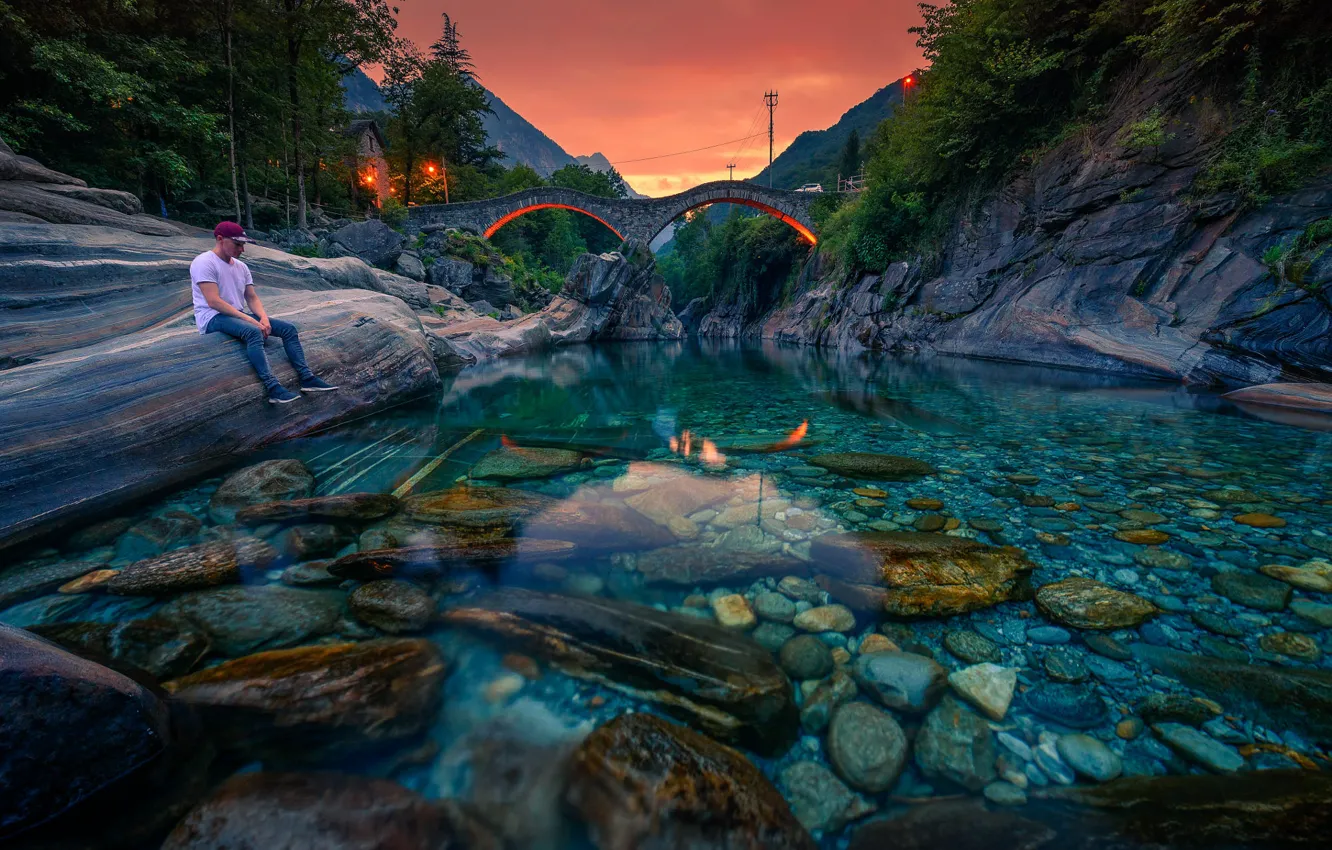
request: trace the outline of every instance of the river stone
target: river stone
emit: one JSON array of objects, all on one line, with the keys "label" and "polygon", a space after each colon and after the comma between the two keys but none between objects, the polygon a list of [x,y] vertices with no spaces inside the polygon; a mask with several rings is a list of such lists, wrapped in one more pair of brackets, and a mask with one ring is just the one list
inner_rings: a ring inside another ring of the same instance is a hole
[{"label": "river stone", "polygon": [[506,533],[520,521],[553,506],[557,501],[551,497],[514,488],[457,486],[443,491],[424,493],[408,497],[403,502],[403,513],[414,520],[448,527],[475,529]]},{"label": "river stone", "polygon": [[781,648],[779,654],[779,661],[784,670],[795,680],[821,679],[832,672],[834,665],[831,648],[813,635],[798,635],[785,643]]},{"label": "river stone", "polygon": [[418,631],[426,627],[433,617],[435,609],[434,601],[426,592],[413,583],[401,580],[387,579],[367,583],[357,588],[348,596],[348,607],[352,615],[361,622],[393,634]]},{"label": "river stone", "polygon": [[1103,657],[1118,661],[1126,661],[1133,657],[1129,648],[1105,633],[1092,633],[1084,636],[1084,643],[1095,653]]},{"label": "river stone", "polygon": [[915,763],[927,778],[948,781],[961,785],[971,791],[978,792],[996,777],[996,753],[992,734],[986,721],[959,701],[946,695],[938,706],[927,715],[915,739],[914,748]]},{"label": "river stone", "polygon": [[327,571],[328,561],[312,561],[306,563],[293,565],[282,572],[280,579],[283,584],[295,587],[326,587],[340,584],[344,579],[332,575]]},{"label": "river stone", "polygon": [[554,448],[500,447],[483,456],[468,472],[471,479],[514,480],[544,478],[575,471],[586,465],[586,460],[580,452]]},{"label": "river stone", "polygon": [[1301,543],[1305,546],[1318,552],[1324,555],[1332,556],[1332,535],[1308,534],[1301,538]]},{"label": "river stone", "polygon": [[1223,636],[1237,638],[1241,637],[1246,633],[1228,617],[1209,611],[1193,611],[1190,615],[1194,623],[1206,630]]},{"label": "river stone", "polygon": [[236,540],[207,543],[174,551],[132,564],[120,571],[102,586],[105,591],[117,595],[162,596],[239,582],[242,567],[264,568],[278,556],[267,543],[252,537],[244,537]]},{"label": "river stone", "polygon": [[1240,605],[1262,611],[1277,612],[1285,609],[1292,596],[1292,586],[1260,574],[1242,571],[1232,571],[1218,574],[1212,577],[1211,584],[1214,592]]},{"label": "river stone", "polygon": [[1136,551],[1133,555],[1134,561],[1140,565],[1152,569],[1162,569],[1172,571],[1180,571],[1189,569],[1191,565],[1190,559],[1184,555],[1156,546],[1149,546]]},{"label": "river stone", "polygon": [[1062,760],[1078,774],[1099,782],[1107,782],[1119,776],[1124,768],[1121,758],[1099,740],[1084,734],[1070,734],[1059,737],[1056,745],[1058,753]]},{"label": "river stone", "polygon": [[228,656],[240,656],[262,649],[285,647],[331,633],[337,628],[343,614],[345,597],[341,591],[296,589],[280,585],[215,588],[187,593],[167,603],[158,612],[161,616],[191,623],[207,635],[215,652]]},{"label": "river stone", "polygon": [[957,630],[944,633],[944,648],[963,661],[972,664],[998,661],[1000,657],[998,646],[986,638],[974,632],[966,630]]},{"label": "river stone", "polygon": [[1058,582],[1045,585],[1036,591],[1037,607],[1048,617],[1063,625],[1083,629],[1107,630],[1134,627],[1157,614],[1160,610],[1149,601],[1137,595],[1114,589],[1097,581],[1080,577],[1071,577]]},{"label": "river stone", "polygon": [[1156,529],[1129,529],[1116,531],[1113,536],[1117,541],[1146,546],[1158,546],[1167,542],[1170,538],[1169,534]]},{"label": "river stone", "polygon": [[1332,563],[1321,560],[1311,560],[1298,567],[1282,565],[1265,565],[1259,568],[1260,573],[1304,590],[1320,593],[1332,593]]},{"label": "river stone", "polygon": [[577,548],[572,542],[557,540],[497,539],[466,542],[456,542],[359,551],[340,557],[327,566],[329,573],[340,578],[367,581],[391,577],[404,578],[431,578],[480,569],[496,570],[501,566],[559,561],[572,556]]},{"label": "river stone", "polygon": [[392,781],[327,772],[313,773],[257,772],[233,776],[190,812],[168,836],[161,850],[305,850],[312,847],[322,850],[424,850],[428,848],[481,847],[462,840],[447,816],[449,808],[430,801]]},{"label": "river stone", "polygon": [[805,731],[814,734],[821,733],[827,726],[834,711],[841,705],[855,698],[858,694],[858,689],[852,677],[842,668],[838,668],[826,679],[821,682],[806,697],[800,712],[801,724]]},{"label": "river stone", "polygon": [[0,575],[0,609],[52,592],[65,583],[106,566],[102,563],[83,561],[63,561],[55,563],[33,566],[21,563],[10,568]]},{"label": "river stone", "polygon": [[887,707],[910,714],[923,714],[934,706],[946,689],[948,671],[932,659],[921,655],[903,652],[882,652],[857,657],[852,668],[853,676],[861,688],[873,695]]},{"label": "river stone", "polygon": [[1211,502],[1226,504],[1241,504],[1262,502],[1262,497],[1255,493],[1241,489],[1224,488],[1205,492],[1202,497]]},{"label": "river stone", "polygon": [[587,825],[592,843],[600,850],[631,850],[649,847],[672,848],[700,847],[768,848],[775,850],[814,850],[818,847],[771,782],[741,753],[687,728],[642,712],[622,715],[594,730],[573,753],[565,800]]},{"label": "river stone", "polygon": [[390,494],[374,493],[350,493],[272,502],[245,507],[236,512],[235,521],[243,525],[255,526],[273,522],[281,523],[299,521],[312,522],[355,523],[368,522],[384,518],[398,512],[401,503],[398,498]]},{"label": "river stone", "polygon": [[72,654],[50,642],[22,630],[0,625],[0,751],[0,840],[42,822],[100,790],[124,781],[130,773],[163,755],[174,740],[167,705],[149,689],[112,670]]},{"label": "river stone", "polygon": [[1317,662],[1322,654],[1317,642],[1310,636],[1293,632],[1278,632],[1262,636],[1259,641],[1260,647],[1265,651],[1290,657],[1309,662]]},{"label": "river stone", "polygon": [[828,758],[837,772],[852,788],[871,793],[879,793],[892,788],[906,763],[908,747],[906,735],[897,721],[890,714],[865,702],[856,701],[843,705],[833,713],[828,729],[827,744]]},{"label": "river stone", "polygon": [[209,504],[209,515],[216,524],[228,524],[234,522],[238,511],[243,508],[280,500],[309,498],[315,486],[314,476],[302,462],[292,459],[263,461],[242,469],[228,476],[213,494]]},{"label": "river stone", "polygon": [[[705,586],[779,575],[802,569],[804,565],[796,559],[777,551],[761,551],[731,548],[715,548],[706,546],[672,547],[643,553],[637,558],[636,569],[651,583],[691,587],[701,585]],[[730,536],[729,541],[734,542],[736,538]]]},{"label": "river stone", "polygon": [[1282,528],[1287,525],[1286,520],[1270,514],[1258,512],[1240,514],[1232,518],[1235,523],[1256,528]]},{"label": "river stone", "polygon": [[124,560],[135,561],[155,556],[191,541],[201,531],[202,523],[197,517],[182,511],[173,511],[133,524],[116,542],[116,558]]},{"label": "river stone", "polygon": [[117,538],[133,525],[133,520],[128,517],[116,517],[86,526],[72,533],[59,544],[62,551],[77,552],[109,545],[115,542]]},{"label": "river stone", "polygon": [[1332,671],[1284,668],[1206,657],[1138,643],[1134,648],[1135,655],[1158,670],[1204,692],[1231,712],[1273,729],[1294,729],[1318,742],[1332,742]]},{"label": "river stone", "polygon": [[1053,647],[1043,658],[1043,667],[1048,676],[1055,682],[1075,684],[1086,680],[1089,674],[1088,668],[1082,659],[1081,653],[1067,647]]},{"label": "river stone", "polygon": [[1306,599],[1295,599],[1289,606],[1291,612],[1306,621],[1326,629],[1332,628],[1332,604],[1317,603]]},{"label": "river stone", "polygon": [[666,526],[672,518],[684,518],[729,499],[736,491],[734,486],[726,481],[702,476],[682,475],[666,470],[662,472],[675,476],[664,482],[652,485],[648,490],[625,498],[625,503],[655,523]]},{"label": "river stone", "polygon": [[1088,687],[1042,682],[1024,693],[1022,703],[1029,710],[1043,718],[1071,728],[1082,729],[1098,726],[1107,719],[1106,707],[1094,690]]},{"label": "river stone", "polygon": [[855,616],[846,606],[833,604],[813,608],[797,613],[792,622],[796,628],[810,632],[849,632],[855,628]]},{"label": "river stone", "polygon": [[308,646],[263,652],[230,661],[165,683],[164,687],[176,700],[196,706],[203,720],[228,743],[250,754],[273,749],[299,761],[320,758],[323,754],[342,756],[350,749],[368,749],[411,738],[429,728],[439,708],[446,665],[438,650],[428,641],[416,639],[381,639],[364,642]]},{"label": "river stone", "polygon": [[1149,724],[1168,722],[1182,723],[1196,727],[1221,715],[1221,708],[1209,700],[1177,694],[1158,694],[1147,695],[1134,706],[1134,712]]},{"label": "river stone", "polygon": [[796,634],[796,629],[786,624],[771,622],[762,622],[750,634],[751,638],[771,652],[777,652],[789,640]]},{"label": "river stone", "polygon": [[952,672],[948,676],[948,683],[956,694],[994,721],[1001,721],[1006,714],[1013,697],[1017,681],[1017,669],[1002,667],[992,663],[983,663]]},{"label": "river stone", "polygon": [[368,265],[388,269],[392,267],[402,252],[406,237],[378,218],[345,224],[328,235],[329,241],[343,252],[357,256]]},{"label": "river stone", "polygon": [[742,594],[730,594],[713,598],[710,602],[714,616],[719,624],[725,628],[742,631],[752,628],[757,624],[757,619],[748,602]]},{"label": "river stone", "polygon": [[202,660],[210,648],[208,637],[185,624],[156,617],[150,617],[117,623],[83,622],[33,626],[29,630],[75,651],[128,664],[145,671],[162,680],[184,675]]},{"label": "river stone", "polygon": [[289,526],[273,539],[274,545],[291,561],[301,561],[333,555],[352,539],[342,528],[330,523],[311,523]]},{"label": "river stone", "polygon": [[905,617],[942,617],[966,613],[1012,599],[1028,598],[1027,574],[1035,567],[1020,550],[1012,547],[994,547],[970,539],[914,532],[874,532],[819,535],[813,542],[810,555],[823,573],[818,580],[823,588],[851,607]]},{"label": "river stone", "polygon": [[796,606],[789,598],[782,594],[770,591],[765,591],[756,595],[753,604],[754,612],[763,620],[785,623],[790,623],[796,615]]},{"label": "river stone", "polygon": [[807,579],[796,576],[785,576],[778,582],[778,591],[794,600],[809,602],[816,605],[822,597],[822,590],[815,584]]},{"label": "river stone", "polygon": [[796,737],[799,717],[790,680],[766,650],[747,637],[695,617],[658,611],[649,607],[606,598],[562,596],[512,588],[491,593],[442,612],[442,618],[452,626],[475,629],[557,665],[572,676],[615,685],[682,718],[722,740],[735,741],[763,754],[784,752]]},{"label": "river stone", "polygon": [[1232,773],[1244,767],[1244,758],[1232,747],[1220,742],[1189,726],[1177,723],[1153,723],[1152,730],[1166,743],[1182,755],[1190,760],[1218,773]]},{"label": "river stone", "polygon": [[818,762],[802,761],[786,767],[781,774],[781,783],[786,789],[786,797],[795,816],[807,830],[838,831],[848,823],[877,811],[877,806],[851,791],[829,770]]},{"label": "river stone", "polygon": [[859,452],[817,455],[808,460],[812,464],[848,478],[882,481],[911,481],[938,472],[935,468],[924,462],[911,458],[882,454]]}]

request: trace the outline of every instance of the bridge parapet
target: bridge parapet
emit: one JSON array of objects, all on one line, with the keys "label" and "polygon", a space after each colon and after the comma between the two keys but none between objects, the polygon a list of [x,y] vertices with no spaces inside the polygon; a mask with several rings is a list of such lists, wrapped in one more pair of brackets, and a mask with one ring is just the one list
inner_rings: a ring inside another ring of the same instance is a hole
[{"label": "bridge parapet", "polygon": [[704,184],[672,196],[644,199],[609,199],[558,187],[539,187],[523,190],[500,198],[445,205],[422,205],[409,208],[408,226],[415,230],[435,230],[455,227],[489,237],[503,225],[528,212],[548,208],[570,209],[596,218],[623,239],[633,238],[649,242],[674,219],[691,209],[711,203],[736,203],[756,208],[785,222],[812,243],[818,240],[809,210],[817,195],[783,190],[775,190],[742,181],[718,181]]}]

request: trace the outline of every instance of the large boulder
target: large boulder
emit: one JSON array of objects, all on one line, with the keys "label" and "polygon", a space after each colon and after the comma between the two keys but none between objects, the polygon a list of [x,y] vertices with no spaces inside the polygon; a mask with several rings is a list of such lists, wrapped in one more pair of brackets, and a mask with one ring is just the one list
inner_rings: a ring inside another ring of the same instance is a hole
[{"label": "large boulder", "polygon": [[229,661],[164,684],[176,700],[196,706],[209,729],[229,744],[249,753],[275,752],[296,761],[316,760],[327,751],[338,754],[390,744],[416,736],[428,728],[440,706],[446,664],[434,646],[425,640],[385,639],[365,642],[310,646],[264,652]]},{"label": "large boulder", "polygon": [[304,850],[317,847],[326,850],[450,850],[454,848],[488,849],[484,845],[467,842],[449,816],[449,806],[436,804],[392,781],[334,773],[287,773],[261,772],[237,775],[226,782],[181,821],[164,842],[161,850]]},{"label": "large boulder", "polygon": [[338,627],[345,610],[345,595],[337,590],[309,590],[276,585],[247,585],[216,588],[185,593],[160,608],[158,613],[164,617],[189,623],[208,637],[214,650],[222,655],[237,656],[263,649],[284,647],[331,633]]},{"label": "large boulder", "polygon": [[378,219],[369,219],[365,221],[348,224],[331,233],[328,240],[338,249],[361,259],[370,265],[386,269],[391,269],[402,252],[406,237]]},{"label": "large boulder", "polygon": [[160,680],[181,676],[193,669],[210,650],[210,642],[206,635],[186,623],[155,617],[149,617],[116,623],[90,622],[57,623],[30,627],[29,630],[80,654],[143,670]]},{"label": "large boulder", "polygon": [[166,704],[144,686],[101,665],[83,659],[25,631],[0,625],[0,752],[0,840],[48,820],[77,803],[133,774],[163,755],[172,742],[171,720]]},{"label": "large boulder", "polygon": [[1011,547],[996,547],[968,539],[936,534],[901,532],[827,534],[815,538],[810,554],[823,574],[818,581],[831,594],[853,608],[881,612],[904,617],[937,617],[963,614],[1013,599],[1029,598],[1028,574],[1034,567],[1021,550]]},{"label": "large boulder", "polygon": [[[299,323],[306,355],[313,368],[342,389],[290,405],[270,405],[236,342],[218,333],[200,337],[192,323],[168,325],[0,372],[0,539],[12,544],[75,514],[124,502],[227,461],[236,454],[391,406],[439,387],[439,376],[414,314],[399,300],[361,290],[277,293],[265,298],[270,313]],[[270,340],[275,375],[290,386],[296,381],[276,338]],[[10,265],[0,263],[0,294],[5,292]],[[110,392],[107,387],[133,387],[132,391]],[[10,318],[0,313],[0,328]]]},{"label": "large boulder", "polygon": [[566,800],[588,824],[591,839],[598,850],[633,850],[637,848],[747,848],[771,850],[813,850],[817,846],[773,784],[742,754],[692,730],[643,712],[620,716],[592,732],[574,754]]},{"label": "large boulder", "polygon": [[596,597],[565,596],[515,589],[497,592],[444,611],[441,617],[451,625],[476,629],[556,664],[573,676],[616,684],[723,740],[741,744],[764,753],[782,753],[795,738],[798,719],[791,682],[763,647],[746,637],[697,618],[663,612],[648,607]]}]

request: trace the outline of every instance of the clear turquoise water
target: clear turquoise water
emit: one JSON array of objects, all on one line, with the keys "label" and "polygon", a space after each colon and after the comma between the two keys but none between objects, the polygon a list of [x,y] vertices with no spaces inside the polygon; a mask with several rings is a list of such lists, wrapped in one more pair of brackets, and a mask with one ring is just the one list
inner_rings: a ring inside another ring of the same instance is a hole
[{"label": "clear turquoise water", "polygon": [[[693,343],[572,348],[540,357],[486,363],[448,379],[442,396],[274,447],[236,465],[274,458],[300,458],[316,476],[316,494],[394,491],[435,460],[435,470],[411,484],[415,494],[448,488],[504,441],[577,449],[592,460],[578,471],[511,485],[564,499],[622,502],[629,477],[705,476],[735,489],[726,505],[743,506],[761,496],[782,509],[744,535],[706,515],[692,517],[679,545],[749,545],[808,559],[810,536],[830,530],[909,530],[936,512],[951,533],[1020,546],[1037,565],[1036,585],[1079,574],[1150,599],[1165,612],[1146,627],[1109,633],[1124,643],[1144,642],[1211,657],[1220,655],[1292,669],[1327,669],[1328,630],[1303,613],[1332,602],[1332,595],[1297,589],[1284,611],[1254,610],[1216,593],[1213,576],[1273,564],[1297,566],[1332,555],[1332,421],[1234,406],[1208,391],[1073,372],[953,359],[831,355],[811,350]],[[534,682],[514,681],[500,664],[501,649],[440,628],[430,634],[455,660],[435,734],[441,755],[393,774],[399,781],[430,796],[467,795],[477,739],[500,722],[521,728],[544,745],[645,703],[553,672]],[[993,641],[1004,665],[1019,668],[1019,692],[1047,682],[1046,657],[1059,640],[1094,669],[1081,688],[1112,710],[1089,733],[1121,757],[1127,774],[1203,771],[1148,733],[1127,741],[1114,732],[1120,712],[1152,693],[1192,693],[1180,683],[1129,662],[1112,665],[1086,648],[1078,631],[1033,632],[1049,625],[1031,602],[1011,602],[956,618],[889,625],[890,636],[909,639],[951,669],[966,665],[943,648],[944,633],[966,628]],[[720,593],[713,587],[647,588],[627,577],[626,557],[613,551],[569,563],[563,586],[711,617],[695,596]],[[1206,732],[1227,745],[1268,743],[1269,754],[1250,757],[1245,768],[1293,767],[1295,758],[1323,759],[1315,734],[1234,714]],[[929,463],[940,472],[911,482],[854,481],[809,470],[810,455],[853,451],[903,455]],[[145,616],[155,603],[100,600],[70,608],[46,599],[0,612],[0,620],[17,624]],[[136,519],[184,509],[209,525],[205,504],[224,476],[217,475],[138,508]],[[896,799],[952,794],[958,790],[908,767],[891,795],[863,795],[886,813]],[[1032,744],[1071,730],[1030,711],[1018,699],[1002,727]],[[797,760],[826,763],[826,745],[819,734],[806,734],[788,755],[756,761],[782,789],[782,772]],[[1113,532],[1141,527],[1119,510],[1156,512],[1169,541],[1152,549],[1114,539]],[[1299,658],[1272,650],[1270,636],[1283,632],[1303,634],[1314,651]],[[1238,625],[1238,636],[1217,635],[1197,625],[1193,613],[1206,611]],[[881,624],[862,617],[853,631],[827,641],[848,650]],[[1285,524],[1258,529],[1233,521],[1241,511],[1271,514]],[[774,585],[737,577],[720,591],[751,594]],[[854,825],[819,834],[832,847],[855,831]],[[125,564],[110,546],[101,552],[68,554]],[[912,510],[906,499],[943,501],[938,512]],[[869,486],[885,492],[867,503],[852,488]],[[785,441],[788,449],[759,453],[742,449]],[[1225,490],[1251,491],[1243,503],[1217,497]],[[255,580],[278,582],[281,568]],[[1008,752],[1019,774],[1026,765]]]}]

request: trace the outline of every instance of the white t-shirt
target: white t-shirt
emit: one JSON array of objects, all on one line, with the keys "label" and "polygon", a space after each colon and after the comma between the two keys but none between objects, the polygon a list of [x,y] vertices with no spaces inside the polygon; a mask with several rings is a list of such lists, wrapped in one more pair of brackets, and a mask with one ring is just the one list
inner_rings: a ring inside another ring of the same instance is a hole
[{"label": "white t-shirt", "polygon": [[201,254],[193,260],[190,269],[194,312],[199,333],[203,334],[212,318],[218,315],[218,311],[210,308],[198,284],[204,282],[212,282],[217,284],[221,299],[239,310],[245,310],[245,286],[254,286],[252,276],[246,264],[238,259],[225,261],[210,250]]}]

